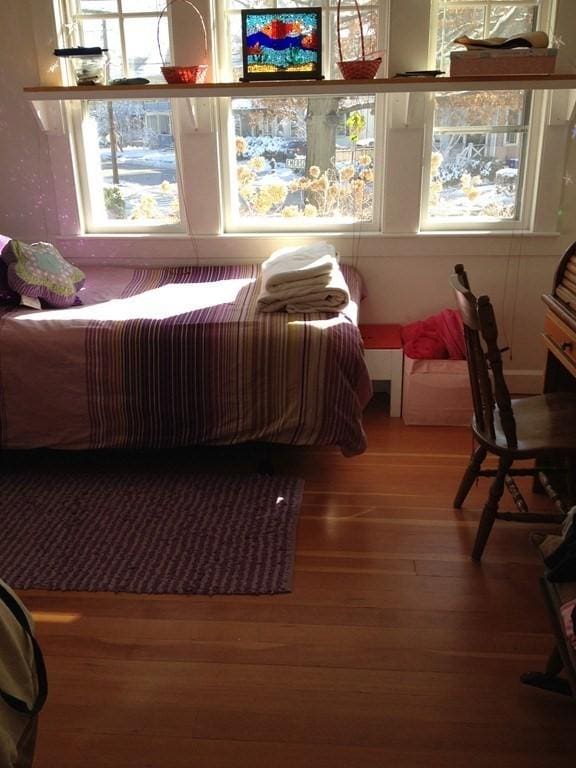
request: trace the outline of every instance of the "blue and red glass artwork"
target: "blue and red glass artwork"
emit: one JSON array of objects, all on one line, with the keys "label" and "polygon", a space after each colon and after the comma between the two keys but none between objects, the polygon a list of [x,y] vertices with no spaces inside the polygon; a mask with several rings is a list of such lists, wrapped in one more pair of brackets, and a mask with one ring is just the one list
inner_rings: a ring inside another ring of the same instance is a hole
[{"label": "blue and red glass artwork", "polygon": [[243,71],[244,75],[243,80],[321,79],[321,29],[322,13],[321,8],[307,8],[305,9],[242,10]]}]

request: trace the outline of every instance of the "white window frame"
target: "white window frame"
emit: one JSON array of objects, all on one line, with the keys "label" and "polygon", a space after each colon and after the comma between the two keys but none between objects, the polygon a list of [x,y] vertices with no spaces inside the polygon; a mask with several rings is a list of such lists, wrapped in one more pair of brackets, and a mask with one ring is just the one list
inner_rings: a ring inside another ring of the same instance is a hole
[{"label": "white window frame", "polygon": [[[440,231],[504,231],[527,230],[531,228],[535,194],[534,187],[527,183],[527,179],[534,179],[537,172],[539,150],[542,140],[542,125],[545,96],[542,92],[534,91],[531,96],[530,113],[531,118],[524,136],[525,146],[523,150],[524,160],[520,183],[519,204],[519,214],[515,218],[496,220],[484,220],[480,217],[456,219],[454,218],[428,217],[430,182],[430,168],[434,127],[433,123],[434,113],[434,97],[428,100],[425,131],[425,146],[430,148],[425,154],[422,165],[421,231],[435,232]],[[504,126],[486,131],[487,135],[505,134],[509,132],[509,126]],[[462,132],[472,134],[478,131],[473,127],[467,132],[464,126]]]},{"label": "white window frame", "polygon": [[[94,228],[82,218],[89,206],[80,199],[87,186],[78,180],[87,173],[81,151],[74,151],[81,137],[81,121],[78,115],[80,102],[56,102],[52,105],[62,117],[46,133],[53,171],[53,182],[59,201],[57,218],[60,234],[64,236],[91,234],[197,238],[236,233],[223,227],[223,202],[220,134],[227,129],[227,121],[221,122],[218,105],[224,99],[207,97],[193,99],[179,98],[172,101],[174,131],[179,160],[178,171],[185,184],[181,185],[181,228],[176,231],[156,226],[144,229],[143,225]],[[429,171],[422,168],[425,144],[426,112],[430,94],[401,92],[377,96],[377,109],[381,110],[379,150],[376,161],[385,171],[385,177],[377,186],[375,194],[382,194],[377,213],[381,215],[381,228],[365,235],[397,237],[448,235],[454,230],[461,235],[476,233],[480,228],[474,223],[458,229],[451,221],[446,227],[426,228],[422,226],[422,191],[428,181]],[[531,187],[530,213],[522,223],[514,222],[515,230],[540,235],[558,235],[558,211],[561,207],[566,147],[573,103],[570,90],[534,91],[532,98],[542,101],[543,120],[533,129],[535,146],[542,148],[541,160],[533,153],[524,174],[534,181]],[[426,66],[419,52],[437,17],[427,1],[425,14],[402,23],[399,37],[398,8],[392,9],[393,27],[387,27],[394,36],[390,50],[391,72]],[[176,3],[168,12],[176,17],[172,32],[176,61],[196,61],[199,48],[197,22],[184,4]],[[36,39],[45,37],[46,28],[53,24],[52,36],[63,27],[59,13],[63,0],[53,0],[56,10],[53,15],[43,0],[33,0]],[[209,23],[209,40],[214,38],[215,28],[222,20],[220,0],[195,0]],[[38,59],[43,85],[60,85],[53,57],[39,46]],[[509,233],[513,227],[497,230],[492,223],[477,234]],[[270,229],[268,235],[299,235],[298,231]],[[353,237],[368,229],[363,222],[347,232]],[[552,30],[556,0],[551,0],[550,25]],[[212,81],[222,79],[213,61]],[[245,232],[257,236],[266,231],[249,229]],[[330,235],[346,234],[346,230],[331,230]],[[214,53],[218,46],[209,42],[209,49]],[[411,9],[422,0],[411,0]],[[392,190],[392,194],[383,194],[384,189]],[[61,47],[68,41],[58,40]],[[390,48],[384,40],[382,48]]]},{"label": "white window frame", "polygon": [[[529,183],[530,179],[540,178],[540,174],[545,173],[545,165],[538,159],[542,157],[546,139],[545,130],[545,120],[551,97],[547,91],[533,91],[531,95],[528,119],[528,129],[525,134],[524,160],[520,183],[519,201],[520,209],[517,217],[512,219],[492,220],[483,220],[479,217],[456,220],[452,218],[428,217],[431,161],[434,129],[434,94],[430,94],[425,112],[424,147],[424,155],[422,163],[422,188],[420,212],[420,231],[424,233],[459,231],[465,232],[476,231],[530,231],[536,228],[536,209],[541,203],[545,204],[535,185]],[[429,56],[429,67],[436,67],[436,49],[438,10],[444,0],[432,0],[431,13]],[[492,6],[504,5],[533,6],[535,0],[455,0],[454,5],[486,8]],[[556,7],[556,0],[539,0],[540,6],[538,13],[538,29],[552,30]],[[508,126],[502,126],[500,130],[492,130],[491,133],[500,132],[509,134]]]},{"label": "white window frame", "polygon": [[[97,158],[86,149],[93,141],[86,102],[69,102],[66,107],[67,117],[75,151],[73,152],[75,168],[77,197],[80,210],[79,217],[86,234],[153,234],[158,235],[183,234],[188,230],[187,217],[188,206],[184,196],[181,170],[181,126],[175,115],[175,102],[171,99],[172,123],[175,148],[176,186],[178,197],[180,221],[172,223],[144,223],[140,220],[111,220],[97,214],[102,213],[102,191],[99,180],[101,174]],[[107,13],[89,14],[81,12],[71,15],[70,0],[57,0],[63,28],[68,32],[67,39],[61,41],[62,45],[71,48],[82,35],[76,31],[77,20],[118,19],[123,67],[123,75],[128,77],[124,19],[145,18],[158,18],[158,13],[146,11],[125,13],[122,8],[122,0],[117,0],[118,13]],[[64,79],[70,84],[70,69],[63,64],[62,69]],[[141,101],[166,101],[159,96],[154,99],[144,99]]]},{"label": "white window frame", "polygon": [[[382,231],[382,207],[384,180],[386,99],[382,95],[374,94],[374,116],[375,124],[373,217],[370,222],[359,221],[347,222],[320,217],[275,220],[270,217],[252,217],[243,219],[234,216],[235,204],[235,129],[231,106],[231,99],[220,99],[217,104],[221,163],[220,176],[220,194],[224,232],[228,234],[266,233],[271,234],[288,232],[296,234],[304,232],[356,233],[363,232],[377,233]],[[221,43],[217,46],[218,58],[216,64],[219,78],[224,81],[232,80],[232,66],[229,41],[229,19],[231,15],[240,16],[240,9],[229,10],[228,0],[222,0],[227,5],[223,11],[220,4],[214,15],[217,38]],[[329,56],[335,42],[329,16],[334,13],[336,6],[335,0],[318,0],[314,6],[323,8],[322,47],[322,72],[329,78],[331,70]],[[380,0],[371,4],[378,7],[378,38],[379,52],[383,59],[380,72],[387,71],[387,36],[389,28],[390,0]],[[342,5],[342,10],[352,11],[356,8],[351,0]],[[282,0],[276,0],[275,7],[283,7]],[[213,0],[213,10],[217,0]]]},{"label": "white window frame", "polygon": [[[505,132],[504,139],[504,146],[517,146],[519,142],[519,131],[510,130]],[[509,122],[509,127],[512,128],[515,124],[509,121],[511,114],[516,112],[516,110],[508,109],[507,112],[507,118]]]}]

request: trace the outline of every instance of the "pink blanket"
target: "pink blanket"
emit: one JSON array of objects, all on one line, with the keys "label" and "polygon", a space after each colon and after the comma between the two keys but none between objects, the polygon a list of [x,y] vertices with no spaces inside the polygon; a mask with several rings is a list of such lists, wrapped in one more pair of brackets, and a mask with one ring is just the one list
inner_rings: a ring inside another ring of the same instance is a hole
[{"label": "pink blanket", "polygon": [[445,309],[438,314],[402,327],[402,338],[405,354],[412,359],[450,359],[461,360],[466,358],[465,346],[462,321],[458,312],[451,309]]}]

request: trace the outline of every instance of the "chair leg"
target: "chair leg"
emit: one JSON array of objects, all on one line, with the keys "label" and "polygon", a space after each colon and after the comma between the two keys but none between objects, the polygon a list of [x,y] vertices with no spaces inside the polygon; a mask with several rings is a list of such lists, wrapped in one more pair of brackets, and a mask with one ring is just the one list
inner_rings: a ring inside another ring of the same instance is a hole
[{"label": "chair leg", "polygon": [[487,453],[487,449],[480,445],[472,455],[468,466],[462,479],[453,503],[453,508],[460,509],[473,484],[477,477]]},{"label": "chair leg", "polygon": [[572,689],[568,680],[558,677],[564,666],[558,647],[556,646],[550,655],[545,672],[532,672],[524,673],[521,677],[521,682],[541,689],[569,696],[574,695]]},{"label": "chair leg", "polygon": [[476,561],[480,561],[488,538],[493,526],[499,507],[499,503],[504,491],[505,483],[505,479],[512,463],[509,459],[501,458],[499,464],[495,477],[490,487],[488,499],[483,509],[472,553],[472,559]]}]

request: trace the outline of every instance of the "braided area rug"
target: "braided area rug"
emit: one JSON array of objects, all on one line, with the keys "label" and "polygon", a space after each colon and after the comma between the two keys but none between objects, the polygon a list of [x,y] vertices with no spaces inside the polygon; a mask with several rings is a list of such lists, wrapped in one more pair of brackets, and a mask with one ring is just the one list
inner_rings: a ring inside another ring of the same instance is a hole
[{"label": "braided area rug", "polygon": [[13,588],[76,591],[105,591],[155,594],[269,594],[291,591],[297,521],[304,482],[295,478],[260,475],[213,475],[163,471],[136,472],[119,470],[107,472],[22,470],[0,474],[0,574]]}]

